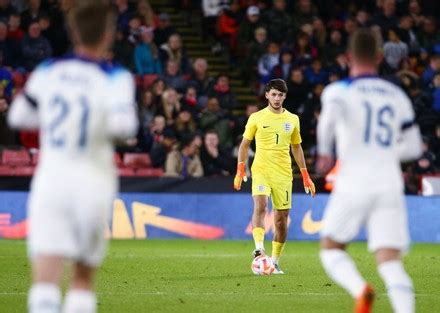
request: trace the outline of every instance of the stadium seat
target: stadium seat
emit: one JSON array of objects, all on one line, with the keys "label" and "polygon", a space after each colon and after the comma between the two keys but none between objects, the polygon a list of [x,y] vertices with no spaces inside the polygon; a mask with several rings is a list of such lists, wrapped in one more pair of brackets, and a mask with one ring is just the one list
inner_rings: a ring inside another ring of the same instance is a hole
[{"label": "stadium seat", "polygon": [[143,77],[140,75],[133,75],[135,83],[137,88],[141,88],[143,84]]},{"label": "stadium seat", "polygon": [[146,168],[151,167],[151,159],[149,154],[145,153],[125,153],[123,157],[123,164],[125,167],[134,168]]},{"label": "stadium seat", "polygon": [[122,159],[120,154],[118,153],[114,153],[114,161],[116,165],[116,166],[120,167],[122,164]]},{"label": "stadium seat", "polygon": [[23,166],[21,167],[16,167],[14,170],[14,176],[31,176],[34,174],[35,168],[36,167],[30,166]]},{"label": "stadium seat", "polygon": [[39,152],[33,152],[35,153],[31,153],[31,164],[34,166],[38,164],[39,156]]},{"label": "stadium seat", "polygon": [[13,167],[9,166],[0,166],[0,176],[13,176],[15,172]]},{"label": "stadium seat", "polygon": [[162,168],[144,168],[136,170],[136,176],[153,177],[159,177],[163,176],[164,172]]},{"label": "stadium seat", "polygon": [[142,85],[144,89],[148,89],[154,82],[158,77],[158,75],[156,74],[148,74],[143,76],[143,81]]},{"label": "stadium seat", "polygon": [[29,154],[27,150],[7,150],[7,149],[3,151],[2,158],[2,163],[3,165],[16,166],[23,166],[31,164],[31,159]]},{"label": "stadium seat", "polygon": [[135,176],[135,172],[133,168],[121,167],[119,168],[118,169],[118,175],[121,176],[128,177]]}]

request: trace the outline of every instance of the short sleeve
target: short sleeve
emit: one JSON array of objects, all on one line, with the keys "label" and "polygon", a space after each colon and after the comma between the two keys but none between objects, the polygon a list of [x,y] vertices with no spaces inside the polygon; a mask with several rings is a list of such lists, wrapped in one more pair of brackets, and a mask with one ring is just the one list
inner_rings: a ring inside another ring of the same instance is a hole
[{"label": "short sleeve", "polygon": [[401,129],[402,131],[409,128],[414,125],[415,121],[415,114],[410,100],[402,91],[402,98],[403,98],[400,106],[401,110],[400,115],[401,115],[400,119],[401,125]]},{"label": "short sleeve", "polygon": [[256,119],[254,114],[251,114],[251,115],[248,120],[245,129],[245,133],[244,131],[243,137],[248,140],[251,141],[254,139],[257,128],[257,126]]},{"label": "short sleeve", "polygon": [[300,133],[300,124],[299,117],[297,116],[295,116],[294,122],[294,126],[291,138],[291,144],[301,144],[302,140]]}]

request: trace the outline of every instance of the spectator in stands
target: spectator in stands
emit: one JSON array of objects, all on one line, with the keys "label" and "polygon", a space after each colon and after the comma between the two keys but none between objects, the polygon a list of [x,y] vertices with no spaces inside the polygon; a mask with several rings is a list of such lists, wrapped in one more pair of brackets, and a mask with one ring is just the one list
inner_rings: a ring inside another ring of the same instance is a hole
[{"label": "spectator in stands", "polygon": [[323,22],[322,19],[315,17],[312,24],[313,26],[313,38],[316,45],[319,50],[322,51],[326,49],[327,39],[327,31]]},{"label": "spectator in stands", "polygon": [[222,146],[227,147],[231,146],[231,132],[229,119],[228,112],[222,109],[217,98],[213,97],[208,99],[206,107],[200,114],[199,121],[199,126],[201,130],[206,131],[213,129],[216,131],[219,137],[220,143]]},{"label": "spectator in stands", "polygon": [[168,88],[163,92],[162,97],[161,105],[158,108],[158,114],[162,115],[165,117],[167,126],[168,125],[170,125],[174,124],[175,119],[177,116],[181,108],[181,104],[179,100],[179,96],[176,90],[172,88]]},{"label": "spectator in stands", "polygon": [[288,30],[292,28],[291,25],[292,20],[289,15],[286,11],[286,0],[273,0],[273,7],[268,10],[262,15],[262,19],[263,23],[267,26],[268,36],[272,41],[276,42],[280,42],[284,41],[288,34]]},{"label": "spectator in stands", "polygon": [[347,42],[350,36],[356,31],[358,27],[356,19],[350,17],[348,18],[347,18],[344,24],[344,29],[345,41]]},{"label": "spectator in stands", "polygon": [[279,64],[278,64],[274,67],[273,68],[271,72],[271,77],[270,79],[280,78],[284,80],[287,80],[290,74],[290,71],[292,67],[292,63],[293,57],[292,52],[288,50],[285,50],[281,52],[279,60]]},{"label": "spectator in stands", "polygon": [[162,96],[166,88],[165,82],[162,79],[158,78],[153,83],[151,87],[151,90],[153,94],[153,104],[159,111],[159,109],[162,105]]},{"label": "spectator in stands", "polygon": [[361,9],[357,11],[355,19],[356,19],[356,22],[359,27],[370,27],[371,25],[370,16],[367,10],[363,9]]},{"label": "spectator in stands", "polygon": [[4,20],[3,21],[7,20],[10,15],[14,12],[14,8],[12,6],[10,2],[10,0],[4,0],[0,1],[0,20]]},{"label": "spectator in stands", "polygon": [[165,176],[177,177],[181,177],[185,178],[190,177],[199,177],[203,176],[203,169],[202,164],[200,160],[197,143],[194,135],[182,139],[179,149],[174,149],[169,153],[168,153],[165,165]]},{"label": "spectator in stands", "polygon": [[288,90],[284,103],[284,107],[289,111],[297,115],[299,109],[305,102],[308,98],[311,91],[310,85],[308,83],[304,78],[303,72],[300,67],[295,67],[291,69],[289,77],[286,81],[287,86]]},{"label": "spectator in stands", "polygon": [[128,30],[129,24],[130,19],[133,14],[129,7],[128,0],[115,0],[115,4],[117,9],[118,16],[117,23],[117,28],[125,32],[126,31]]},{"label": "spectator in stands", "polygon": [[408,55],[408,48],[407,44],[402,41],[401,40],[399,33],[395,28],[390,28],[388,31],[388,41],[384,43],[383,52],[385,61],[390,68],[394,71],[396,71],[401,63]]},{"label": "spectator in stands", "polygon": [[440,72],[437,72],[434,76],[432,80],[432,87],[433,103],[433,107],[435,111],[439,114],[440,114]]},{"label": "spectator in stands", "polygon": [[414,25],[413,18],[409,15],[402,15],[404,16],[400,17],[398,29],[400,37],[403,42],[407,44],[410,53],[414,52],[415,53],[419,52],[420,48],[420,46],[415,32],[413,29]]},{"label": "spectator in stands", "polygon": [[6,68],[4,67],[0,67],[0,89],[1,93],[0,95],[1,99],[5,99],[7,103],[10,103],[12,99],[13,93],[14,84],[12,75],[10,71]]},{"label": "spectator in stands", "polygon": [[425,18],[421,13],[422,13],[422,11],[420,5],[419,0],[410,0],[408,3],[408,12],[409,14],[412,18],[414,22],[414,26],[417,28],[418,28],[422,25]]},{"label": "spectator in stands", "polygon": [[4,22],[0,20],[0,64],[11,67],[15,67],[17,55],[19,50],[18,51],[17,43],[7,38],[8,32],[7,26]]},{"label": "spectator in stands", "polygon": [[137,44],[134,50],[134,62],[136,67],[136,71],[138,75],[153,74],[162,74],[162,66],[159,58],[159,54],[157,46],[153,43],[153,28],[149,27],[141,26],[140,29],[141,42]]},{"label": "spectator in stands", "polygon": [[313,59],[313,60],[310,66],[305,69],[304,75],[307,80],[309,84],[314,85],[312,86],[319,84],[327,84],[328,82],[328,73],[323,69],[321,60],[319,59]]},{"label": "spectator in stands", "polygon": [[395,0],[383,0],[382,2],[378,2],[378,4],[380,11],[373,19],[373,23],[381,27],[382,35],[385,39],[388,35],[388,30],[395,27],[399,23],[398,19],[395,14]]},{"label": "spectator in stands", "polygon": [[12,40],[17,44],[19,44],[23,38],[25,34],[23,30],[21,28],[21,18],[20,14],[16,13],[14,13],[9,16],[8,23],[8,39]]},{"label": "spectator in stands", "polygon": [[343,38],[340,30],[336,29],[335,29],[331,31],[330,36],[330,43],[323,50],[323,57],[325,61],[327,66],[331,66],[335,64],[336,57],[341,53],[345,53],[346,49],[346,47],[343,42]]},{"label": "spectator in stands", "polygon": [[143,26],[155,28],[158,24],[158,21],[152,8],[148,0],[138,0],[136,8],[136,15],[141,18],[141,23]]},{"label": "spectator in stands", "polygon": [[164,168],[168,152],[169,154],[177,143],[177,139],[175,131],[169,128],[165,128],[163,132],[162,141],[155,141],[150,151],[150,155],[153,167],[158,168]]},{"label": "spectator in stands", "polygon": [[43,11],[39,17],[39,23],[41,30],[41,35],[48,40],[52,48],[53,52],[53,56],[60,56],[65,54],[67,50],[69,44],[67,39],[67,35],[62,27],[55,27],[52,23],[51,16]]},{"label": "spectator in stands", "polygon": [[117,30],[115,37],[115,42],[113,46],[113,60],[115,63],[123,65],[131,71],[135,72],[134,57],[134,49],[133,45],[129,43],[124,34],[122,30]]},{"label": "spectator in stands", "polygon": [[197,129],[196,123],[190,111],[186,107],[182,107],[176,118],[174,124],[174,129],[176,133],[178,139],[181,140],[186,137],[195,133]]},{"label": "spectator in stands", "polygon": [[149,128],[157,111],[157,109],[154,104],[153,99],[153,94],[151,90],[147,89],[141,93],[140,98],[138,101],[138,110],[140,123],[140,127],[147,128]]},{"label": "spectator in stands", "polygon": [[312,59],[317,57],[318,56],[318,52],[316,48],[310,42],[309,36],[305,33],[304,32],[300,32],[297,36],[293,48],[293,50],[295,58],[295,64],[302,66],[310,64]]},{"label": "spectator in stands", "polygon": [[174,88],[177,92],[181,94],[185,91],[187,84],[187,82],[184,77],[179,71],[179,65],[177,61],[171,59],[166,62],[165,70],[161,77],[164,81],[168,87]]},{"label": "spectator in stands", "polygon": [[246,109],[244,114],[241,114],[235,117],[235,126],[233,130],[234,134],[234,138],[241,138],[242,134],[244,133],[246,124],[251,114],[256,112],[260,109],[259,108],[258,104],[254,103],[251,103],[246,105]]},{"label": "spectator in stands", "polygon": [[[135,15],[130,18],[128,25],[128,30],[127,39],[129,43],[133,45],[137,45],[140,42],[142,42],[141,35],[141,27],[142,25],[141,18]],[[147,27],[145,25],[143,29],[154,29],[151,27]]]},{"label": "spectator in stands", "polygon": [[218,18],[217,23],[217,34],[227,48],[230,55],[235,56],[237,49],[237,37],[240,24],[242,19],[242,15],[240,9],[239,0],[232,0],[228,8],[227,7],[222,10]]},{"label": "spectator in stands", "polygon": [[266,28],[260,27],[255,30],[254,36],[254,40],[249,44],[249,48],[247,53],[242,63],[241,75],[246,82],[253,81],[257,80],[258,75],[257,66],[259,60],[262,56],[267,50],[268,46],[267,33]]},{"label": "spectator in stands", "polygon": [[425,86],[428,86],[431,82],[435,74],[435,73],[440,71],[440,55],[432,55],[430,58],[429,63],[422,75],[422,81]]},{"label": "spectator in stands", "polygon": [[300,0],[296,2],[296,4],[294,12],[295,12],[292,19],[293,29],[296,33],[298,31],[301,26],[302,25],[307,24],[311,24],[316,16],[317,14],[316,9],[314,8],[311,0]]},{"label": "spectator in stands", "polygon": [[255,32],[255,30],[263,25],[260,16],[260,9],[256,6],[248,6],[246,13],[246,18],[240,23],[237,37],[240,44],[239,47],[243,48],[240,54],[245,55],[249,48],[249,44],[253,41]]},{"label": "spectator in stands", "polygon": [[22,29],[28,29],[32,23],[38,20],[40,16],[40,15],[43,11],[41,9],[41,0],[29,0],[28,3],[28,8],[24,11],[21,14],[21,23]]},{"label": "spectator in stands", "polygon": [[205,134],[202,148],[200,154],[201,161],[203,166],[204,176],[227,176],[231,175],[234,171],[235,163],[231,156],[229,152],[223,149],[219,144],[219,136],[215,130],[208,130]]},{"label": "spectator in stands", "polygon": [[150,124],[140,124],[140,126],[137,137],[137,149],[144,152],[149,152],[154,144],[154,143],[159,142],[163,139],[163,133],[167,126],[166,125],[165,117],[161,115],[156,115]]},{"label": "spectator in stands", "polygon": [[216,83],[208,94],[209,97],[214,97],[218,99],[220,104],[220,107],[227,110],[231,110],[236,109],[238,104],[236,98],[235,93],[231,89],[228,75],[222,72],[217,78]]},{"label": "spectator in stands", "polygon": [[430,150],[429,142],[429,138],[425,136],[423,138],[423,153],[421,157],[417,162],[415,168],[415,172],[420,175],[429,174],[434,174],[436,171],[435,167],[436,157]]},{"label": "spectator in stands", "polygon": [[182,45],[181,35],[175,33],[169,36],[168,41],[160,46],[160,57],[162,64],[166,64],[170,59],[178,64],[179,72],[183,74],[188,74],[190,71],[190,66],[189,59],[185,50]]},{"label": "spectator in stands", "polygon": [[321,97],[324,87],[324,83],[317,83],[314,87],[310,98],[299,108],[298,112],[300,116],[301,124],[301,135],[303,139],[303,144],[307,149],[315,145],[316,145],[316,112],[319,112],[321,107]]},{"label": "spectator in stands", "polygon": [[5,93],[5,89],[1,83],[0,86],[0,146],[4,146],[13,145],[17,144],[16,134],[12,131],[8,125],[7,120],[7,114],[9,107],[9,102],[6,98],[4,94]]},{"label": "spectator in stands", "polygon": [[266,53],[261,56],[258,62],[258,71],[260,78],[260,82],[263,87],[270,79],[271,77],[271,72],[274,67],[279,64],[280,58],[280,48],[278,43],[274,42],[270,42],[267,49]]},{"label": "spectator in stands", "polygon": [[201,109],[201,106],[198,100],[197,91],[197,90],[194,85],[189,85],[186,89],[186,90],[181,102],[182,104],[182,110],[188,110],[191,114],[194,120],[195,119],[196,119]]},{"label": "spectator in stands", "polygon": [[[203,40],[212,43],[217,41],[216,30],[217,20],[222,10],[224,5],[228,1],[220,0],[202,0],[202,11],[203,15],[202,20],[202,27],[201,31]],[[220,48],[219,43],[213,44],[213,52],[218,52]]]},{"label": "spectator in stands", "polygon": [[30,24],[27,35],[24,38],[21,45],[22,64],[26,70],[31,71],[41,62],[52,55],[52,49],[48,40],[41,36],[41,29],[39,23],[36,21]]},{"label": "spectator in stands", "polygon": [[158,24],[154,31],[154,38],[155,44],[159,47],[163,44],[167,42],[169,37],[172,35],[170,34],[176,33],[176,30],[171,24],[169,16],[167,13],[161,13],[158,20]]},{"label": "spectator in stands", "polygon": [[[438,30],[437,24],[437,20],[434,17],[430,16],[424,20],[421,30],[419,34],[420,42],[421,46],[425,48],[426,50],[430,52],[434,52],[435,48],[435,46],[439,44],[440,42],[440,34]],[[440,51],[435,51],[436,53],[440,53]]]},{"label": "spectator in stands", "polygon": [[215,79],[209,75],[208,70],[208,64],[206,59],[200,58],[194,59],[192,72],[190,78],[189,85],[195,86],[197,93],[200,97],[204,97],[199,100],[202,105],[206,104],[208,92],[212,89],[215,83]]}]

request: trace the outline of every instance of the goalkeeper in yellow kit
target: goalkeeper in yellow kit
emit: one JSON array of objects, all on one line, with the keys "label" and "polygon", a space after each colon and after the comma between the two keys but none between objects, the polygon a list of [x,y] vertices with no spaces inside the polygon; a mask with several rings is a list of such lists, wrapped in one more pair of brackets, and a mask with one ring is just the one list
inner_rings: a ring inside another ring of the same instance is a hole
[{"label": "goalkeeper in yellow kit", "polygon": [[251,141],[255,138],[256,142],[256,152],[252,167],[252,193],[254,204],[252,220],[255,249],[253,253],[254,258],[265,253],[264,246],[264,220],[267,210],[269,196],[271,197],[274,214],[274,222],[275,230],[272,243],[272,256],[275,266],[274,274],[284,274],[279,265],[279,259],[282,253],[287,236],[288,228],[288,217],[291,206],[292,182],[293,178],[290,151],[291,150],[295,160],[302,174],[305,191],[313,196],[315,195],[315,187],[307,171],[301,144],[300,125],[298,116],[289,112],[283,108],[283,102],[286,98],[287,88],[285,81],[278,79],[273,79],[265,87],[265,96],[268,101],[267,107],[251,115],[248,119],[242,141],[239,148],[237,171],[234,181],[234,189],[240,190],[242,181],[246,181],[245,162]]}]

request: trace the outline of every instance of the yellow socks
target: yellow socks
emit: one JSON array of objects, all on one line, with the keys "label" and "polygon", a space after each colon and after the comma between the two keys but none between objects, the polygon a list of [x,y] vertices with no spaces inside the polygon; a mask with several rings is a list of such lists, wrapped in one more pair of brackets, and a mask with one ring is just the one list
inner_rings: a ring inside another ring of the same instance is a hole
[{"label": "yellow socks", "polygon": [[272,260],[277,264],[280,257],[283,251],[285,244],[286,243],[275,242],[277,241],[272,241]]},{"label": "yellow socks", "polygon": [[254,227],[252,231],[253,237],[255,244],[256,249],[263,249],[264,251],[264,241],[265,229],[261,227]]}]

